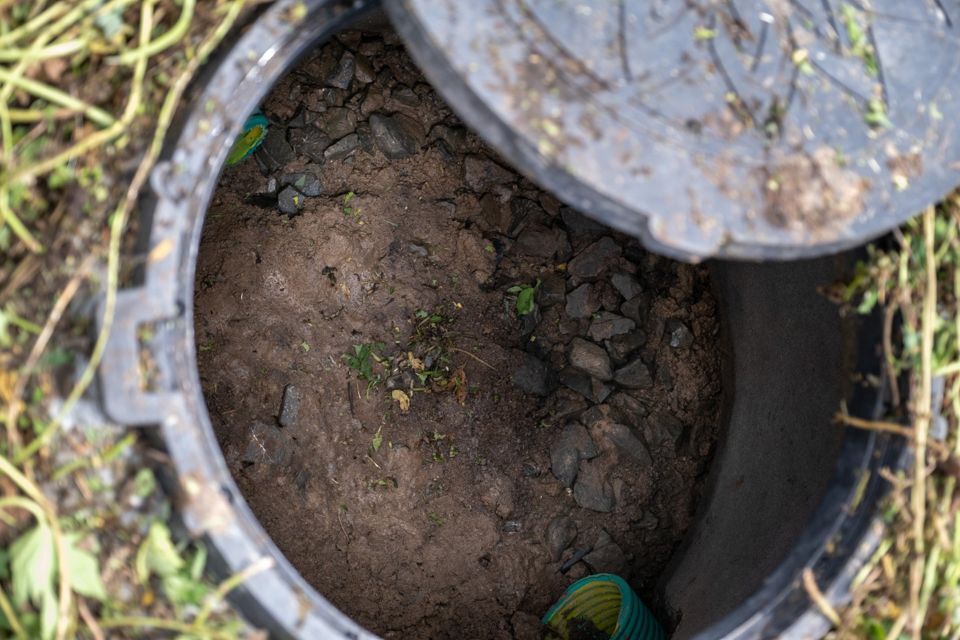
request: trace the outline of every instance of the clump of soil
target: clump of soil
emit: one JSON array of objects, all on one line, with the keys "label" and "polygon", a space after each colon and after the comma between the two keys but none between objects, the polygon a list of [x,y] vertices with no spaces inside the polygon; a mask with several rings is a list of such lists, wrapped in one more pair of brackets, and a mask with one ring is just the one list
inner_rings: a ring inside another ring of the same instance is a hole
[{"label": "clump of soil", "polygon": [[716,312],[704,269],[659,258],[561,204],[509,169],[456,119],[422,78],[393,35],[349,34],[322,48],[279,83],[263,108],[273,123],[268,139],[255,156],[224,173],[204,227],[196,285],[197,349],[208,406],[227,461],[246,499],[272,538],[311,584],[348,615],[384,637],[538,638],[540,617],[574,579],[605,570],[623,575],[644,598],[654,598],[653,585],[688,526],[716,435],[720,391]]}]

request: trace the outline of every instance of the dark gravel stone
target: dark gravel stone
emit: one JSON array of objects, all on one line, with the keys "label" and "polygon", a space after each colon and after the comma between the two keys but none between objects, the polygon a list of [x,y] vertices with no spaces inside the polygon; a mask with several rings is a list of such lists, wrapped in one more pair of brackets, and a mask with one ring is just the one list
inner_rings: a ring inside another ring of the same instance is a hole
[{"label": "dark gravel stone", "polygon": [[551,369],[542,360],[528,353],[524,353],[522,365],[512,374],[512,381],[516,386],[526,393],[542,397],[548,396],[555,385]]},{"label": "dark gravel stone", "polygon": [[610,418],[616,422],[625,424],[634,428],[640,428],[644,423],[644,418],[650,413],[645,405],[638,399],[626,392],[620,391],[611,395],[607,400],[607,404],[610,408]]},{"label": "dark gravel stone", "polygon": [[620,574],[627,565],[627,557],[623,551],[612,539],[608,532],[603,530],[594,546],[593,551],[585,556],[583,560],[591,569],[595,573],[605,573]]},{"label": "dark gravel stone", "polygon": [[674,387],[674,382],[672,374],[668,366],[662,365],[657,367],[656,378],[657,382],[663,386],[667,391],[672,391]]},{"label": "dark gravel stone", "polygon": [[538,225],[525,228],[518,236],[515,247],[520,252],[526,255],[546,259],[552,259],[569,252],[569,243],[565,232],[557,228],[549,228]]},{"label": "dark gravel stone", "polygon": [[588,330],[588,334],[591,339],[598,342],[604,341],[619,335],[626,334],[634,329],[636,325],[634,321],[624,317],[604,310],[594,317]]},{"label": "dark gravel stone", "polygon": [[670,414],[662,412],[656,412],[647,417],[643,422],[642,433],[647,442],[653,447],[668,447],[674,449],[678,445],[683,433],[683,425],[678,419]]},{"label": "dark gravel stone", "polygon": [[565,310],[567,315],[572,318],[588,318],[600,308],[600,301],[591,284],[586,283],[577,287],[566,296],[566,305]]},{"label": "dark gravel stone", "polygon": [[328,137],[333,140],[337,140],[355,131],[357,123],[357,117],[353,110],[342,107],[332,107],[317,115],[313,124]]},{"label": "dark gravel stone", "polygon": [[604,237],[590,245],[573,258],[568,265],[568,272],[572,277],[580,279],[590,279],[597,278],[609,267],[616,263],[622,252],[620,247],[611,237]]},{"label": "dark gravel stone", "polygon": [[523,463],[521,468],[521,472],[524,477],[530,478],[534,478],[539,477],[541,472],[537,465],[532,462],[527,461]]},{"label": "dark gravel stone", "polygon": [[625,363],[631,354],[644,345],[647,340],[646,334],[640,330],[636,330],[625,334],[615,336],[604,342],[607,351],[613,361],[619,365]]},{"label": "dark gravel stone", "polygon": [[628,300],[621,305],[620,312],[625,316],[633,320],[638,324],[642,324],[643,322],[641,315],[647,308],[646,300],[641,294]]},{"label": "dark gravel stone", "polygon": [[687,326],[678,320],[674,319],[667,322],[666,331],[669,337],[669,343],[672,348],[679,349],[685,349],[690,347],[694,341],[694,336]]},{"label": "dark gravel stone", "polygon": [[555,518],[548,524],[546,532],[546,544],[552,561],[556,562],[560,560],[562,554],[574,541],[578,533],[576,524],[571,518],[564,516],[560,516]]},{"label": "dark gravel stone", "polygon": [[324,152],[324,158],[329,161],[341,160],[353,154],[360,146],[360,141],[359,136],[355,133],[351,133],[330,146]]},{"label": "dark gravel stone", "polygon": [[448,145],[450,149],[462,149],[466,143],[466,129],[462,127],[452,127],[442,124],[437,124],[430,130],[429,137],[430,141],[442,140]]},{"label": "dark gravel stone", "polygon": [[602,431],[609,441],[622,451],[644,467],[650,467],[653,461],[646,446],[633,432],[628,426],[618,423],[608,423],[603,425]]},{"label": "dark gravel stone", "polygon": [[566,487],[571,487],[577,476],[581,460],[587,460],[596,456],[598,452],[594,443],[586,429],[579,423],[571,422],[566,425],[559,435],[551,448],[551,470],[555,477]]},{"label": "dark gravel stone", "polygon": [[291,437],[276,426],[255,421],[249,432],[249,443],[246,450],[241,459],[242,463],[263,463],[275,465],[283,465],[289,462],[292,455],[294,443]]},{"label": "dark gravel stone", "polygon": [[403,106],[415,109],[420,106],[420,99],[410,87],[404,86],[397,86],[392,89],[390,93],[390,98]]},{"label": "dark gravel stone", "polygon": [[635,277],[629,274],[623,273],[618,273],[611,276],[610,281],[624,299],[629,300],[642,293],[642,287]]},{"label": "dark gravel stone", "polygon": [[616,505],[615,495],[610,483],[606,481],[600,467],[595,465],[585,464],[578,475],[573,491],[575,500],[580,507],[603,513],[612,511]]},{"label": "dark gravel stone", "polygon": [[289,186],[281,190],[278,195],[278,207],[281,213],[287,214],[289,216],[293,216],[299,214],[303,206],[305,197],[293,187]]},{"label": "dark gravel stone", "polygon": [[321,195],[322,191],[322,186],[318,177],[314,173],[308,172],[295,172],[281,175],[280,184],[283,186],[292,186],[298,191],[305,196],[314,197]]},{"label": "dark gravel stone", "polygon": [[566,298],[565,287],[565,278],[556,274],[549,274],[543,278],[537,293],[537,302],[540,306],[545,308],[564,303]]},{"label": "dark gravel stone", "polygon": [[355,66],[355,60],[353,54],[347,50],[341,57],[336,67],[333,71],[327,78],[327,84],[345,90],[349,88],[350,83],[354,76]]},{"label": "dark gravel stone", "polygon": [[603,348],[582,338],[576,337],[570,343],[567,354],[571,366],[585,373],[602,381],[609,381],[613,376],[609,356]]},{"label": "dark gravel stone", "polygon": [[614,374],[614,381],[621,386],[632,389],[650,388],[653,384],[653,378],[648,367],[640,358],[636,358],[632,362],[617,370]]},{"label": "dark gravel stone", "polygon": [[354,67],[355,65],[354,76],[359,83],[368,84],[374,81],[376,77],[376,73],[369,59],[365,56],[361,54],[354,55]]},{"label": "dark gravel stone", "polygon": [[424,136],[419,124],[411,118],[401,114],[395,114],[390,117],[376,112],[370,116],[369,121],[375,144],[388,159],[400,159],[405,158],[417,152],[423,144]]},{"label": "dark gravel stone", "polygon": [[513,173],[490,160],[479,156],[471,155],[464,159],[464,177],[466,185],[476,193],[486,193],[492,186],[507,184],[513,181],[514,177]]},{"label": "dark gravel stone", "polygon": [[506,533],[515,533],[521,531],[522,525],[520,521],[516,520],[508,520],[503,523],[502,527],[502,531]]},{"label": "dark gravel stone", "polygon": [[608,232],[608,228],[601,224],[583,215],[569,207],[561,207],[560,211],[560,215],[566,227],[574,236],[589,235],[599,235]]},{"label": "dark gravel stone", "polygon": [[302,397],[299,388],[291,384],[284,386],[278,420],[281,427],[295,427],[297,422]]},{"label": "dark gravel stone", "polygon": [[570,367],[567,367],[558,374],[558,379],[561,384],[578,393],[589,400],[595,403],[602,403],[613,391],[612,387],[588,375]]},{"label": "dark gravel stone", "polygon": [[285,166],[294,159],[294,151],[289,142],[287,142],[285,129],[281,127],[271,127],[268,131],[267,135],[262,144],[255,152],[257,156],[270,172],[275,171]]},{"label": "dark gravel stone", "polygon": [[324,151],[332,144],[332,139],[322,131],[312,126],[308,126],[291,132],[290,140],[294,150],[299,154],[321,164],[324,160]]}]

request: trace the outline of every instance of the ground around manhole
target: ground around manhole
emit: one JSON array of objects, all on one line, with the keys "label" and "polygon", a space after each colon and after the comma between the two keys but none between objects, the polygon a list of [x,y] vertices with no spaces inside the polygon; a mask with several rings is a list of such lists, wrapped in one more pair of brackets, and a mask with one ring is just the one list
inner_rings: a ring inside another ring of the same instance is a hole
[{"label": "ground around manhole", "polygon": [[197,349],[207,404],[227,461],[249,504],[275,542],[312,585],[358,623],[386,637],[539,637],[539,618],[573,579],[605,570],[623,575],[647,600],[655,599],[655,583],[689,524],[716,437],[721,393],[716,309],[704,268],[662,260],[566,207],[511,170],[462,126],[425,82],[393,36],[351,33],[322,48],[279,83],[263,107],[272,124],[268,139],[256,155],[225,171],[209,211],[201,245],[195,299]]}]

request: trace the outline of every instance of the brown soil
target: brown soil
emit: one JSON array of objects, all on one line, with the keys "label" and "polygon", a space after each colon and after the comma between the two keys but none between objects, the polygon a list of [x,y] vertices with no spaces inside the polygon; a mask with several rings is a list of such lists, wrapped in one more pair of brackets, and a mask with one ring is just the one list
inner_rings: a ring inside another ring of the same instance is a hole
[{"label": "brown soil", "polygon": [[[512,172],[460,125],[422,79],[394,39],[351,34],[308,60],[277,87],[264,109],[274,123],[318,114],[318,92],[354,112],[362,145],[350,156],[314,165],[300,154],[273,172],[315,171],[324,194],[303,199],[300,216],[279,215],[260,166],[260,154],[225,172],[204,227],[197,277],[196,320],[199,361],[208,406],[227,461],[246,499],[267,531],[305,578],[345,613],[386,638],[538,638],[538,619],[574,579],[599,570],[621,573],[646,599],[689,523],[717,428],[720,387],[716,313],[703,270],[651,256],[627,239],[593,226]],[[539,290],[537,312],[518,318],[511,286],[559,280],[561,294],[591,280],[604,309],[616,312],[625,304],[608,281],[611,273],[634,274],[643,289],[638,327],[647,339],[637,352],[654,378],[645,388],[617,391],[600,406],[551,381],[545,397],[523,392],[512,379],[530,352],[556,372],[567,366],[567,345],[574,336],[586,336],[592,320],[567,317],[564,303],[550,305]],[[566,423],[579,418],[589,430],[600,456],[580,463],[580,482],[595,478],[616,504],[608,513],[586,508],[551,472],[551,454]],[[405,114],[418,150],[398,160],[385,157],[364,105],[371,99],[376,111]],[[376,79],[365,84],[357,75],[346,90],[325,88],[323,80],[346,49],[368,57]],[[600,237],[611,237],[622,250],[597,277],[577,278],[566,267]],[[624,422],[652,455],[652,464],[626,454],[605,435],[611,424]],[[561,515],[576,523],[576,537],[555,561],[545,541],[548,524]],[[373,344],[383,362],[371,362],[376,385],[362,379],[344,357],[357,345]],[[524,233],[534,230],[557,241],[549,256]],[[574,553],[593,546],[594,551],[564,574],[558,570]],[[409,411],[403,411],[392,389],[410,396]],[[435,376],[423,382],[417,375],[421,361]],[[280,408],[288,385],[288,411],[280,421]],[[680,322],[693,344],[676,339]]]}]

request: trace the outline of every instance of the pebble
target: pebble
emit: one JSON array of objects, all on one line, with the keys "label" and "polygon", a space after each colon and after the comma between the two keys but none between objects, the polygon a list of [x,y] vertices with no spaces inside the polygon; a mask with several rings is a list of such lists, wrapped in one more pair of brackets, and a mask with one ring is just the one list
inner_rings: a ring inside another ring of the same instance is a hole
[{"label": "pebble", "polygon": [[653,379],[649,369],[646,365],[640,358],[633,359],[633,361],[621,368],[616,370],[614,374],[614,381],[621,386],[632,389],[650,388],[653,384]]},{"label": "pebble", "polygon": [[619,335],[626,334],[635,329],[636,325],[634,321],[624,317],[604,310],[594,317],[588,330],[588,334],[591,339],[598,342],[604,341]]},{"label": "pebble", "polygon": [[370,116],[369,121],[374,143],[387,158],[395,160],[405,158],[419,151],[424,137],[419,124],[411,118],[401,114],[396,114],[388,116],[378,112]]},{"label": "pebble", "polygon": [[591,401],[595,403],[602,403],[613,392],[613,387],[607,385],[600,381],[571,367],[567,367],[558,373],[558,379],[560,383]]},{"label": "pebble", "polygon": [[355,131],[357,123],[357,117],[353,110],[342,107],[331,107],[316,116],[314,126],[332,140],[337,140]]},{"label": "pebble", "polygon": [[285,129],[281,127],[271,127],[268,131],[267,135],[262,144],[255,153],[267,168],[271,172],[275,171],[291,162],[294,158],[294,151],[290,144],[287,142]]},{"label": "pebble", "polygon": [[414,91],[409,87],[400,85],[391,90],[390,95],[391,99],[406,107],[412,108],[416,108],[420,106],[420,100]]},{"label": "pebble", "polygon": [[614,420],[628,425],[632,427],[638,428],[643,424],[643,420],[649,413],[645,405],[639,400],[627,392],[620,391],[611,395],[607,400],[607,403],[610,408],[610,417]]},{"label": "pebble", "polygon": [[469,155],[464,161],[464,179],[467,186],[476,193],[486,193],[492,186],[507,184],[513,181],[514,175],[508,170],[488,159],[474,155]]},{"label": "pebble", "polygon": [[525,461],[521,467],[521,472],[524,477],[531,478],[535,478],[540,476],[540,470],[536,464],[529,461]]},{"label": "pebble", "polygon": [[641,329],[620,335],[617,335],[604,342],[607,351],[613,361],[618,364],[624,364],[631,354],[644,345],[647,340],[646,334]]},{"label": "pebble", "polygon": [[340,89],[348,89],[354,76],[355,66],[355,60],[353,54],[347,50],[341,57],[336,67],[327,79],[327,84]]},{"label": "pebble", "polygon": [[605,226],[583,215],[569,207],[561,207],[559,212],[562,219],[569,232],[575,236],[590,235],[598,235],[609,231]]},{"label": "pebble", "polygon": [[597,278],[610,266],[615,263],[622,253],[620,246],[610,237],[603,237],[587,247],[568,263],[568,272],[572,277],[580,279],[590,279]]},{"label": "pebble", "polygon": [[506,533],[515,533],[521,531],[522,525],[520,521],[516,520],[508,520],[503,523],[502,531]]},{"label": "pebble", "polygon": [[580,337],[576,337],[570,343],[567,354],[571,366],[602,381],[607,381],[613,378],[609,356],[603,348]]},{"label": "pebble", "polygon": [[284,386],[278,420],[281,427],[292,427],[296,426],[299,413],[301,398],[301,393],[298,387],[291,384]]},{"label": "pebble", "polygon": [[287,186],[278,193],[278,207],[281,213],[291,216],[299,214],[303,206],[305,197],[292,186]]},{"label": "pebble", "polygon": [[635,277],[629,274],[623,273],[612,274],[610,279],[611,283],[625,300],[629,300],[642,293],[642,287]]},{"label": "pebble", "polygon": [[558,258],[562,260],[561,256],[570,252],[569,244],[566,233],[562,229],[544,227],[540,225],[526,227],[518,236],[515,247],[521,253],[529,256],[546,259]]},{"label": "pebble", "polygon": [[354,55],[354,65],[355,67],[354,76],[361,84],[368,84],[374,81],[376,74],[371,62],[365,55],[361,54]]},{"label": "pebble", "polygon": [[537,396],[544,397],[548,396],[555,385],[550,367],[540,359],[528,353],[523,354],[523,363],[512,375],[513,384],[526,393]]},{"label": "pebble", "polygon": [[557,274],[548,274],[543,279],[537,293],[537,302],[540,306],[545,308],[564,303],[566,299],[565,286],[565,279]]},{"label": "pebble", "polygon": [[578,505],[584,508],[603,513],[612,511],[616,505],[613,487],[605,480],[602,468],[598,465],[586,463],[580,471],[573,490],[575,499]]},{"label": "pebble", "polygon": [[647,417],[643,422],[642,432],[646,441],[653,447],[667,447],[675,449],[679,442],[683,433],[683,424],[673,415],[663,412],[656,412]]},{"label": "pebble", "polygon": [[592,552],[586,555],[583,560],[591,569],[595,573],[605,573],[620,574],[626,566],[627,558],[620,546],[615,543],[607,531],[602,530]]},{"label": "pebble", "polygon": [[576,524],[571,518],[564,516],[560,516],[555,518],[548,524],[546,532],[546,544],[552,561],[556,562],[560,560],[563,552],[572,544],[576,537],[578,532]]},{"label": "pebble", "polygon": [[305,196],[314,197],[321,195],[322,191],[322,186],[320,180],[314,173],[306,172],[298,172],[294,173],[286,173],[281,176],[280,183],[283,186],[291,186]]},{"label": "pebble", "polygon": [[646,446],[627,425],[607,421],[603,421],[593,426],[594,433],[602,433],[604,437],[618,449],[632,458],[643,467],[650,467],[654,463]]},{"label": "pebble", "polygon": [[278,427],[260,422],[255,422],[249,432],[249,443],[246,450],[241,459],[245,463],[263,463],[277,465],[286,464],[291,459],[293,448],[293,440]]},{"label": "pebble", "polygon": [[360,146],[360,141],[359,136],[355,133],[351,133],[330,146],[324,152],[324,158],[329,161],[341,160],[353,154]]},{"label": "pebble", "polygon": [[620,312],[625,316],[633,320],[638,324],[642,324],[643,320],[641,314],[646,308],[645,300],[642,294],[628,300],[621,305]]},{"label": "pebble", "polygon": [[588,318],[600,308],[600,301],[598,296],[596,296],[592,285],[588,283],[580,285],[567,295],[565,310],[567,315],[572,318]]},{"label": "pebble", "polygon": [[673,319],[667,322],[666,331],[669,336],[669,343],[672,348],[677,349],[683,349],[688,348],[694,343],[694,337],[688,327],[679,320]]},{"label": "pebble", "polygon": [[292,147],[298,155],[302,156],[319,163],[324,161],[324,151],[332,144],[332,139],[318,128],[311,126],[294,130],[290,135]]},{"label": "pebble", "polygon": [[587,460],[596,456],[598,452],[596,446],[585,428],[580,423],[571,422],[566,425],[552,445],[550,454],[551,460],[551,470],[555,477],[566,487],[571,487],[577,476],[581,460]]}]

